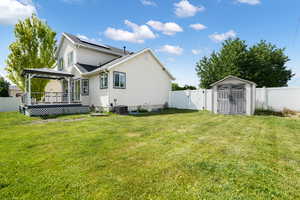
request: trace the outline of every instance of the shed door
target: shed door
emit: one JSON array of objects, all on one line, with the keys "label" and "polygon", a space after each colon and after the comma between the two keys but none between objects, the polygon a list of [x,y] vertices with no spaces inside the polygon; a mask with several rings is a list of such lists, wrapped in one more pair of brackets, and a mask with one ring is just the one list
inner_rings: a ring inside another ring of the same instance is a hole
[{"label": "shed door", "polygon": [[245,90],[245,86],[243,85],[223,85],[218,88],[218,113],[223,114],[245,114],[246,112],[246,105]]},{"label": "shed door", "polygon": [[228,84],[227,86],[223,85],[225,86],[220,86],[218,89],[218,113],[223,114],[230,114],[230,100],[229,102],[230,96],[230,87]]}]

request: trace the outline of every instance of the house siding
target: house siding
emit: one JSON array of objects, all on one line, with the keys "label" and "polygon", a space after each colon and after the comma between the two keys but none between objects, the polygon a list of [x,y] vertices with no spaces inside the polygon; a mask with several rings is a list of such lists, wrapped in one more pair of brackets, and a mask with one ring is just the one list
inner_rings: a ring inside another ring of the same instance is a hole
[{"label": "house siding", "polygon": [[108,108],[109,106],[108,94],[108,89],[100,89],[100,84],[99,75],[96,75],[89,78],[90,82],[90,87],[89,102],[90,106],[101,107]]},{"label": "house siding", "polygon": [[[149,51],[144,52],[146,53],[141,54],[134,58],[124,63],[119,65],[111,70],[109,74],[109,97],[110,103],[114,103],[114,99],[118,100],[116,101],[117,105],[124,105],[129,106],[129,109],[136,109],[137,106],[142,106],[147,109],[158,108],[163,107],[164,104],[168,102],[169,96],[169,92],[171,89],[171,79],[152,55]],[[126,89],[119,89],[113,88],[113,71],[117,71],[126,73]]]},{"label": "house siding", "polygon": [[93,65],[97,65],[105,63],[113,59],[117,58],[117,56],[100,52],[92,50],[91,50],[84,48],[77,48],[76,51],[77,58],[77,62],[85,64]]}]

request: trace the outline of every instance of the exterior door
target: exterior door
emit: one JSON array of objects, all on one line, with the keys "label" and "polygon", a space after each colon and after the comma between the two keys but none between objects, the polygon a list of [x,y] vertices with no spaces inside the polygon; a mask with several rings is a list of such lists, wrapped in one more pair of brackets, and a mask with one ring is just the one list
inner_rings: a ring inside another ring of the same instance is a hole
[{"label": "exterior door", "polygon": [[225,86],[220,86],[218,89],[217,96],[218,94],[217,100],[218,98],[218,110],[217,108],[218,113],[223,114],[230,114],[230,86],[228,85],[223,85]]},{"label": "exterior door", "polygon": [[243,85],[222,85],[224,86],[219,86],[218,91],[218,113],[223,114],[245,114],[246,112],[246,103],[245,90],[245,86]]},{"label": "exterior door", "polygon": [[245,114],[246,112],[246,103],[245,90],[245,86],[241,85],[239,87],[239,85],[237,86],[232,86],[231,91],[231,93],[230,98],[231,96],[230,102],[231,108],[230,113],[233,114]]},{"label": "exterior door", "polygon": [[73,86],[72,89],[73,97],[73,101],[77,102],[80,101],[80,93],[81,95],[80,91],[80,87],[81,89],[80,84],[80,79],[76,79],[78,80],[74,80]]}]

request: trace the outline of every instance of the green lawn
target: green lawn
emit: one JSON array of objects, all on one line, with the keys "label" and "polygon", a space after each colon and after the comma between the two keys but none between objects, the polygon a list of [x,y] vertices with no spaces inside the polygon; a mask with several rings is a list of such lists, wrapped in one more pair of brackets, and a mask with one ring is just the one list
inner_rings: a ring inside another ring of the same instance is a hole
[{"label": "green lawn", "polygon": [[0,199],[27,199],[31,200],[52,199],[104,199],[137,200],[204,199],[300,199],[300,119],[293,119],[269,116],[256,116],[252,117],[215,115],[205,112],[198,112],[169,110],[159,115],[139,116],[125,116],[111,115],[107,117],[90,117],[86,115],[65,116],[47,122],[37,118],[29,118],[17,113],[0,113]]}]

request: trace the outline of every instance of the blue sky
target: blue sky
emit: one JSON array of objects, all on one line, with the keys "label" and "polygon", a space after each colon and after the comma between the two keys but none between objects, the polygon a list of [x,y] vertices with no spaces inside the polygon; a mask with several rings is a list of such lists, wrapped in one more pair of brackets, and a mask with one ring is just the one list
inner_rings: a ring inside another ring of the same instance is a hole
[{"label": "blue sky", "polygon": [[198,85],[199,81],[195,72],[195,64],[202,57],[209,54],[214,50],[218,50],[223,40],[230,37],[238,37],[247,41],[251,45],[263,39],[286,48],[286,53],[291,59],[287,66],[297,75],[289,82],[289,86],[300,86],[300,4],[300,0],[167,0],[38,0],[0,0],[0,73],[5,74],[5,60],[9,52],[7,47],[14,40],[13,25],[18,19],[22,19],[34,12],[42,19],[46,20],[49,25],[58,33],[58,41],[62,32],[67,32],[99,42],[122,48],[124,46],[133,52],[144,48],[152,48],[158,56],[175,77],[180,84],[187,84]]}]

